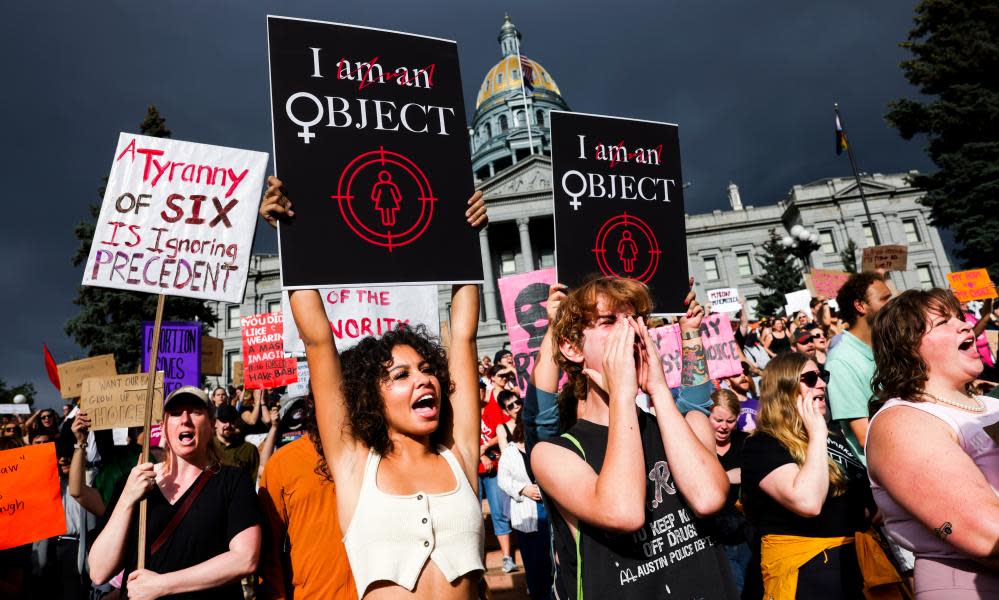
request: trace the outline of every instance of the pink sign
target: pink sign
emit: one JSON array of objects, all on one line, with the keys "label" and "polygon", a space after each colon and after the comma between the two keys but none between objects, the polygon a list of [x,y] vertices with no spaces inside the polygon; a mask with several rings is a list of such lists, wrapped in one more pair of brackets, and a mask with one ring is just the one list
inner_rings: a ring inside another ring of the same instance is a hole
[{"label": "pink sign", "polygon": [[150,447],[161,447],[162,443],[162,423],[151,424],[149,439]]},{"label": "pink sign", "polygon": [[[704,318],[701,327],[701,338],[707,360],[708,375],[712,379],[720,379],[736,375],[742,372],[739,351],[727,314],[713,314]],[[660,327],[650,330],[661,356],[668,385],[672,388],[681,386],[682,350],[679,326],[675,324]]]},{"label": "pink sign", "polygon": [[522,392],[527,390],[527,383],[535,362],[542,340],[548,329],[548,320],[546,306],[550,286],[556,282],[555,269],[544,269],[499,279],[498,284],[517,375],[517,383]]},{"label": "pink sign", "polygon": [[813,296],[823,296],[827,298],[835,298],[839,290],[849,277],[851,275],[846,272],[823,269],[812,269],[811,276],[811,289]]}]

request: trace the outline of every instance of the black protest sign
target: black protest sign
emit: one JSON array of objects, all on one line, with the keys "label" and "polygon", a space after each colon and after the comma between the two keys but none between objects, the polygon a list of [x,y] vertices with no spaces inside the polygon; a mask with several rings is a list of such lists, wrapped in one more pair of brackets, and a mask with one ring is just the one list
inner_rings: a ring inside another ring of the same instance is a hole
[{"label": "black protest sign", "polygon": [[370,284],[482,282],[478,235],[468,226],[463,213],[474,190],[456,43],[450,41],[390,31],[269,16],[268,29],[275,167],[297,214],[290,223],[281,223],[279,232],[282,284],[285,289]]},{"label": "black protest sign", "polygon": [[574,287],[592,275],[616,276],[636,279],[648,285],[655,301],[655,311],[661,313],[684,313],[683,301],[688,291],[687,255],[678,131],[677,125],[612,117],[553,111],[551,115],[556,257],[558,281]]}]

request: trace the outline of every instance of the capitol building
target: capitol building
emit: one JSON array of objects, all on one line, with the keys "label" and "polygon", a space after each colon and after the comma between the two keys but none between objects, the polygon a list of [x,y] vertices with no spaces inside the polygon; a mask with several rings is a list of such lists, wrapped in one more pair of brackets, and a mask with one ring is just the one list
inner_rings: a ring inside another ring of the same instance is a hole
[{"label": "capitol building", "polygon": [[[487,71],[478,89],[474,112],[468,130],[475,186],[483,192],[489,211],[490,226],[480,232],[480,251],[484,275],[479,342],[479,355],[491,355],[508,343],[496,279],[554,265],[550,110],[571,110],[551,73],[521,46],[522,35],[508,17],[499,31],[500,60]],[[752,279],[759,274],[758,253],[772,230],[785,237],[798,224],[817,236],[820,248],[811,254],[810,263],[815,268],[844,269],[840,254],[851,239],[859,249],[874,245],[874,234],[863,207],[855,178],[834,177],[792,186],[786,195],[762,206],[745,205],[735,182],[720,192],[728,195],[729,209],[686,216],[688,268],[695,280],[699,298],[705,298],[707,289],[737,287],[751,309],[762,290]],[[898,289],[946,285],[951,264],[938,232],[929,222],[929,210],[917,202],[924,192],[912,187],[905,173],[861,175],[861,183],[880,242],[908,245],[908,270],[890,274]],[[243,304],[212,303],[220,319],[210,335],[223,339],[225,356],[221,381],[230,382],[233,362],[241,360],[240,316],[282,310],[278,256],[256,254],[252,259]],[[522,94],[522,75],[518,52],[529,59],[534,87]],[[441,321],[446,321],[451,288],[440,287]]]}]

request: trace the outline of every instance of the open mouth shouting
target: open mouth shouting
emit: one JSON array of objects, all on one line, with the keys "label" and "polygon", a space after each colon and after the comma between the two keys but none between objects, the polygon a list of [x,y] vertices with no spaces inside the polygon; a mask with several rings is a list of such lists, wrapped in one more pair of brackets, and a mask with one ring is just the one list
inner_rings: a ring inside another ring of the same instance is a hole
[{"label": "open mouth shouting", "polygon": [[179,444],[183,447],[192,447],[196,445],[196,438],[195,434],[193,430],[178,431],[177,437]]},{"label": "open mouth shouting", "polygon": [[975,342],[975,338],[969,334],[958,346],[958,350],[965,355],[972,358],[978,358],[979,354]]},{"label": "open mouth shouting", "polygon": [[429,419],[435,419],[438,415],[438,399],[431,393],[426,393],[418,399],[412,404],[412,409],[420,418]]}]

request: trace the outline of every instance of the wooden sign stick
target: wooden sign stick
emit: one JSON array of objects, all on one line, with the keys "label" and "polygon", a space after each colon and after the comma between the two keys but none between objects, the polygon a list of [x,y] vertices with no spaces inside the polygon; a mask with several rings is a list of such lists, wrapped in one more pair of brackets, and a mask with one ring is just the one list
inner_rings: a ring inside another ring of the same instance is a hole
[{"label": "wooden sign stick", "polygon": [[[165,294],[159,294],[158,299],[152,336],[152,345],[149,355],[149,362],[147,391],[144,409],[144,434],[141,454],[139,464],[149,462],[150,450],[149,444],[152,416],[152,403],[154,398],[157,369],[156,364],[165,298]],[[137,569],[145,569],[147,522],[147,501],[144,497],[140,502],[139,508]]]}]

